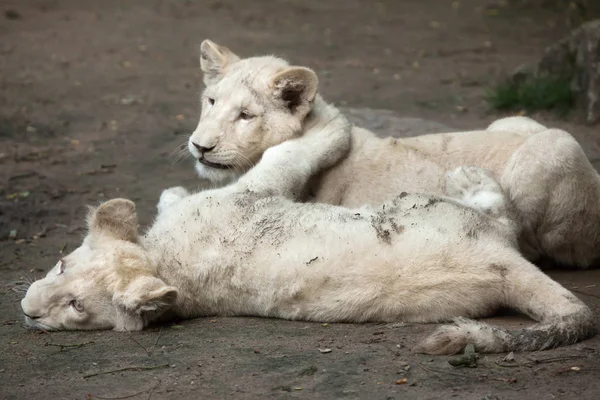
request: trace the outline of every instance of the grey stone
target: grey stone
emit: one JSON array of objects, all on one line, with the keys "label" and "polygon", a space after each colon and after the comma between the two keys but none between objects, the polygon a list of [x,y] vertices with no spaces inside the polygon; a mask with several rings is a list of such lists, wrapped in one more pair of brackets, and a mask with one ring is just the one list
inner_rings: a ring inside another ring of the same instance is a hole
[{"label": "grey stone", "polygon": [[[597,122],[600,116],[600,20],[593,20],[582,25],[557,43],[546,48],[543,56],[532,71],[534,76],[552,76],[570,81],[571,90],[575,95],[577,107],[585,111],[586,122],[593,123]],[[519,76],[524,70],[520,70],[515,76]]]},{"label": "grey stone", "polygon": [[354,125],[373,131],[378,137],[386,137],[390,136],[398,138],[416,136],[431,133],[452,132],[454,129],[438,122],[408,117],[399,117],[395,112],[388,110],[381,110],[365,108],[339,108]]}]

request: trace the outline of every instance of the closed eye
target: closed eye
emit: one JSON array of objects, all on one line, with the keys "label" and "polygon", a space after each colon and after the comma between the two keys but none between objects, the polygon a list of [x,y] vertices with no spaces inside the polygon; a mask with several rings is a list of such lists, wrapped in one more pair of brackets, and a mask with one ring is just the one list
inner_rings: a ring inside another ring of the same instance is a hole
[{"label": "closed eye", "polygon": [[79,312],[83,312],[84,310],[83,304],[79,301],[75,299],[74,299],[69,302],[69,306],[73,308],[77,311]]},{"label": "closed eye", "polygon": [[243,120],[250,120],[254,118],[255,116],[249,112],[245,110],[240,112],[239,118]]}]

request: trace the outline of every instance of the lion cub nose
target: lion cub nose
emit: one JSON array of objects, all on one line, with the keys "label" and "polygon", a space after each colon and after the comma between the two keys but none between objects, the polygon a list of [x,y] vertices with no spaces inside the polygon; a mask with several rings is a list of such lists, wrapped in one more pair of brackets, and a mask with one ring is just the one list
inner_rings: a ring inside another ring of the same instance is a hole
[{"label": "lion cub nose", "polygon": [[209,152],[213,149],[215,148],[215,146],[209,147],[202,146],[194,142],[192,142],[192,145],[202,154]]}]

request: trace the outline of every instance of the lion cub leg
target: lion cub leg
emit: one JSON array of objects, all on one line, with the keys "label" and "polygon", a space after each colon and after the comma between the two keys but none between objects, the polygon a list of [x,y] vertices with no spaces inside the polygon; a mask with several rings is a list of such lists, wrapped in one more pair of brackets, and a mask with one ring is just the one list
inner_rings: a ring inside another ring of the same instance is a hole
[{"label": "lion cub leg", "polygon": [[432,354],[450,354],[460,352],[468,343],[473,343],[478,351],[491,353],[515,351],[538,351],[575,343],[593,336],[596,332],[595,327],[594,315],[588,307],[569,291],[543,273],[543,272],[516,253],[498,264],[492,264],[504,282],[504,305],[524,313],[537,322],[529,327],[517,329],[505,329],[465,318],[456,318],[453,325],[443,325],[416,347],[414,351]]},{"label": "lion cub leg", "polygon": [[585,268],[600,261],[600,177],[591,164],[577,141],[569,133],[556,129],[548,129],[531,136],[509,159],[499,180],[511,201],[519,212],[524,227],[520,241],[521,251],[531,260],[535,260],[541,256],[546,256],[561,264]]}]

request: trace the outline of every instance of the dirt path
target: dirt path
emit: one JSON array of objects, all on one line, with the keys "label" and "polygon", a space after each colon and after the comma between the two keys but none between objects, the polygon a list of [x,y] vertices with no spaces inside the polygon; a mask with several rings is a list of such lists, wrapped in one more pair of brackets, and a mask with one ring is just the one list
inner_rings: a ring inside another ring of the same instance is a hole
[{"label": "dirt path", "polygon": [[[192,187],[197,183],[189,161],[173,162],[172,153],[196,124],[201,75],[198,66],[198,44],[206,37],[226,45],[241,55],[275,53],[318,71],[324,97],[342,106],[392,109],[399,115],[430,119],[458,128],[480,128],[498,115],[488,113],[482,100],[487,84],[518,64],[535,59],[543,47],[566,33],[562,15],[501,9],[498,16],[478,0],[448,1],[290,0],[216,1],[5,0],[0,5],[0,200],[0,398],[14,398],[135,398],[367,398],[371,399],[459,397],[467,399],[524,398],[599,398],[600,338],[566,348],[535,354],[517,354],[518,367],[498,367],[499,356],[482,357],[479,368],[462,370],[451,367],[446,358],[414,355],[408,349],[434,327],[417,325],[326,325],[247,318],[202,319],[128,335],[106,332],[48,334],[29,332],[21,326],[19,282],[42,274],[82,239],[85,205],[121,195],[136,201],[144,225],[151,220],[160,189],[179,183]],[[557,272],[552,275],[583,298],[599,315],[600,270],[583,272]],[[543,121],[567,128],[579,138],[596,167],[600,167],[600,138],[595,129],[543,115]],[[519,326],[523,320],[504,317],[493,322]]]}]

